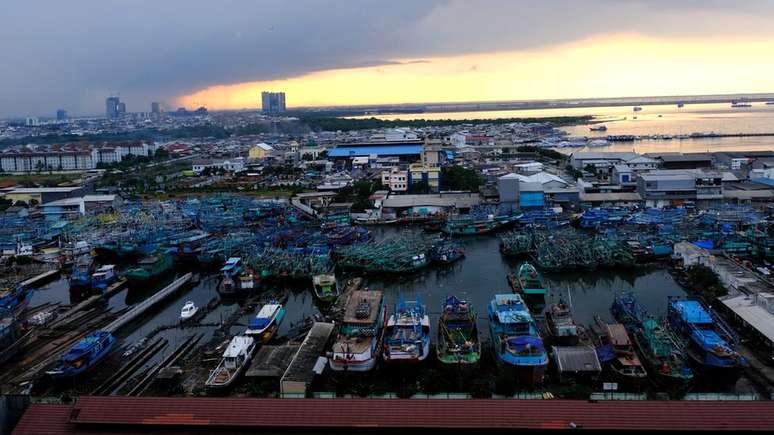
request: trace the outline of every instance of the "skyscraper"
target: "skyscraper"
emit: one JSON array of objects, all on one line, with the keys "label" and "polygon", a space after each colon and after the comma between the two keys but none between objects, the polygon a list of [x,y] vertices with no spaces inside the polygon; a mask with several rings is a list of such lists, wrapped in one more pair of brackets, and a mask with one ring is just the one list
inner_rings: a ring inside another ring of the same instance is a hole
[{"label": "skyscraper", "polygon": [[63,109],[58,109],[56,113],[56,117],[57,121],[63,121],[67,120],[67,111]]},{"label": "skyscraper", "polygon": [[119,102],[118,104],[118,108],[117,108],[119,116],[122,116],[126,114],[126,106],[124,102]]},{"label": "skyscraper", "polygon": [[151,113],[157,115],[161,113],[161,109],[160,104],[159,102],[152,102],[151,105]]},{"label": "skyscraper", "polygon": [[265,113],[280,113],[285,112],[286,108],[285,99],[285,92],[271,92],[265,91],[261,93],[262,99],[262,111]]},{"label": "skyscraper", "polygon": [[114,119],[119,117],[119,107],[120,101],[119,97],[115,96],[111,96],[106,99],[106,117],[109,119]]}]

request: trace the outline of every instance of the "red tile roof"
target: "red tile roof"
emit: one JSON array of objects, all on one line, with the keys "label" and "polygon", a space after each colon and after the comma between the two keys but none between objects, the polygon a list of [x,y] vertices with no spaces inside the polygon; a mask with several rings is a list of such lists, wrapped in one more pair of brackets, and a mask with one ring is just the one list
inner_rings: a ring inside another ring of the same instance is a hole
[{"label": "red tile roof", "polygon": [[85,433],[100,429],[105,433],[137,431],[190,428],[207,426],[211,429],[262,428],[286,429],[321,428],[355,429],[364,427],[389,429],[410,428],[427,428],[560,429],[575,426],[589,429],[648,430],[774,430],[774,402],[764,401],[723,402],[711,401],[603,401],[597,402],[562,400],[437,400],[359,399],[260,399],[238,398],[160,398],[98,397],[81,397],[74,406],[46,405],[32,405],[22,419],[14,434],[41,433]]}]

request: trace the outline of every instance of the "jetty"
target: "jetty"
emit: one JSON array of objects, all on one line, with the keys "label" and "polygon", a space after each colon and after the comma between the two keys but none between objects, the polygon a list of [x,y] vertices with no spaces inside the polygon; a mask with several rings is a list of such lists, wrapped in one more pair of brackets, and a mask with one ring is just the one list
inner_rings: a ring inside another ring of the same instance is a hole
[{"label": "jetty", "polygon": [[[301,395],[306,394],[307,387],[311,384],[315,375],[321,373],[327,362],[323,357],[326,346],[335,326],[333,323],[320,322],[316,322],[312,327],[280,380],[280,390],[282,394],[297,394]],[[322,362],[318,361],[322,357]]]},{"label": "jetty", "polygon": [[167,286],[147,299],[133,307],[114,321],[101,330],[112,333],[134,320],[150,308],[154,306],[165,299],[170,295],[178,290],[190,281],[193,275],[190,272],[182,277],[177,279]]},{"label": "jetty", "polygon": [[53,280],[60,275],[60,271],[57,269],[53,270],[50,270],[20,282],[18,287],[26,288],[33,287],[47,283]]}]

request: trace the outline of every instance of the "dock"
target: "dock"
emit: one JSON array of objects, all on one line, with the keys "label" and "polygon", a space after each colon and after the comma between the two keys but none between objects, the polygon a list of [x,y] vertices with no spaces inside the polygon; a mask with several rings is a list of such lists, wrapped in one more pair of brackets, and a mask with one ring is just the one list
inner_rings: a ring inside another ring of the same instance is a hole
[{"label": "dock", "polygon": [[278,345],[280,346],[267,345],[260,348],[246,372],[244,377],[251,378],[281,378],[287,369],[291,361],[298,351],[301,345],[287,345]]},{"label": "dock", "polygon": [[318,359],[324,357],[324,353],[331,335],[335,327],[334,323],[316,322],[312,327],[280,380],[280,390],[282,394],[305,394],[314,377],[322,368],[318,366]]},{"label": "dock", "polygon": [[169,285],[156,293],[142,302],[136,305],[104,328],[102,330],[112,333],[134,320],[147,310],[160,302],[189,282],[193,275],[190,272],[174,281]]},{"label": "dock", "polygon": [[60,271],[58,269],[47,271],[19,283],[19,287],[26,288],[33,287],[50,282],[60,275]]},{"label": "dock", "polygon": [[92,296],[77,304],[71,307],[66,311],[58,315],[48,326],[49,329],[56,329],[68,323],[71,323],[72,318],[79,313],[89,310],[104,300],[107,300],[122,290],[127,285],[127,280],[122,278],[107,288],[103,294],[96,295]]}]

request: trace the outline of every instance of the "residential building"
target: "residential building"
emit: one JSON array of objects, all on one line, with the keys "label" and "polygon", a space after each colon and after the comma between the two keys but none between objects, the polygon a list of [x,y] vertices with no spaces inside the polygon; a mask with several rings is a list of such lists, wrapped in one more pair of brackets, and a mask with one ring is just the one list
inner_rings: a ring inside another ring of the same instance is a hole
[{"label": "residential building", "polygon": [[274,148],[269,145],[265,143],[259,143],[252,147],[251,147],[248,153],[248,158],[252,160],[260,160],[265,158],[271,155],[274,150]]},{"label": "residential building", "polygon": [[424,183],[428,186],[429,192],[438,192],[440,188],[441,171],[440,167],[434,166],[429,166],[417,163],[418,164],[410,164],[408,171],[408,185],[414,185],[420,183]]},{"label": "residential building", "polygon": [[394,167],[382,172],[382,184],[387,187],[389,187],[389,190],[395,192],[405,192],[408,188],[408,175],[407,171]]},{"label": "residential building", "polygon": [[261,93],[262,101],[262,110],[264,113],[275,114],[282,113],[286,111],[285,92],[271,92],[265,91]]},{"label": "residential building", "polygon": [[646,202],[647,206],[661,207],[671,205],[678,205],[687,201],[692,202],[699,200],[719,200],[723,198],[723,177],[722,173],[685,170],[658,170],[640,174],[637,181],[637,190]]},{"label": "residential building", "polygon": [[116,96],[111,96],[106,99],[106,110],[105,114],[108,119],[114,119],[118,118],[120,113],[119,110],[120,98]]}]

